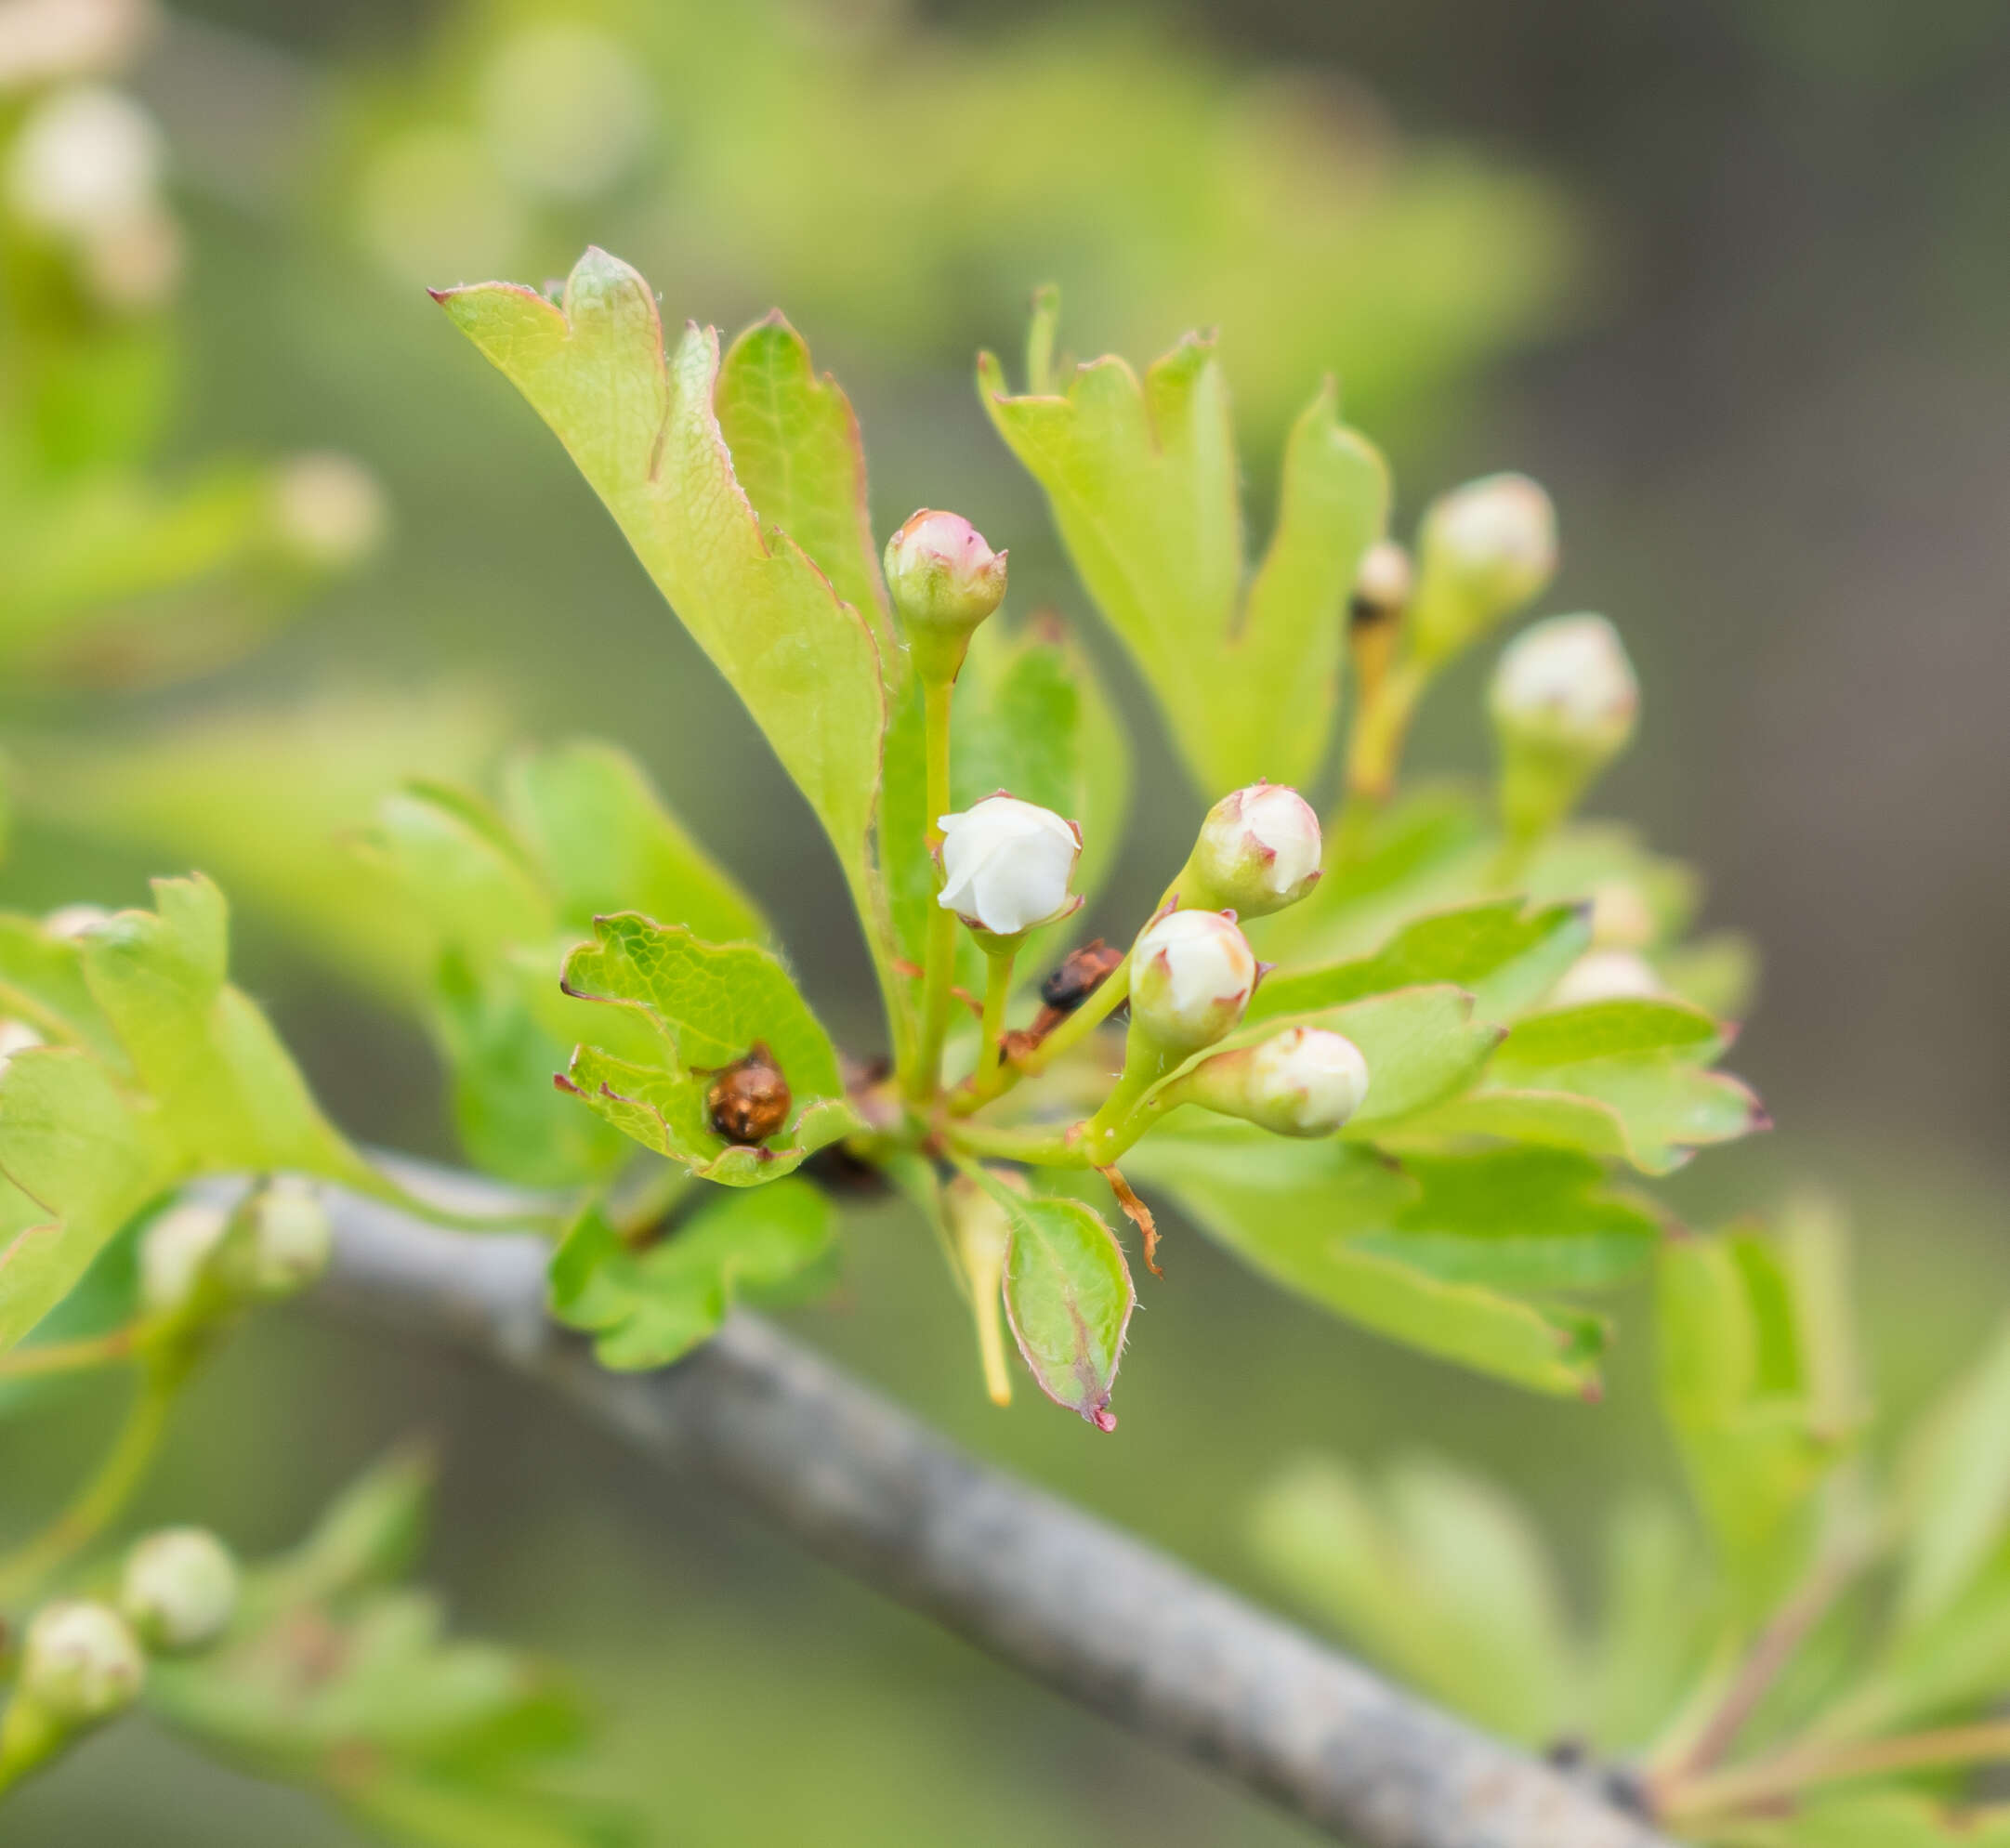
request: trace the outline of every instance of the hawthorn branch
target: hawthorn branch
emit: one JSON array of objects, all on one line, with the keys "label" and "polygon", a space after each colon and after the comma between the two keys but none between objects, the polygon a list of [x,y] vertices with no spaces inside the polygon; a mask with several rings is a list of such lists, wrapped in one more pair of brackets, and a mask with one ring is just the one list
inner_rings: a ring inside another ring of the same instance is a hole
[{"label": "hawthorn branch", "polygon": [[[342,1195],[335,1199],[335,1253],[325,1292],[353,1310],[476,1349],[549,1383],[652,1461],[697,1474],[749,1504],[815,1554],[955,1632],[1002,1661],[1163,1747],[1204,1764],[1360,1848],[1671,1848],[1662,1837],[1579,1784],[1475,1732],[1127,1535],[962,1452],[912,1417],[756,1317],[737,1313],[711,1343],[675,1367],[650,1374],[612,1374],[544,1313],[545,1245],[532,1235],[442,1233],[377,1202]],[[453,1204],[494,1207],[502,1195],[485,1184],[425,1170],[413,1178]]]}]

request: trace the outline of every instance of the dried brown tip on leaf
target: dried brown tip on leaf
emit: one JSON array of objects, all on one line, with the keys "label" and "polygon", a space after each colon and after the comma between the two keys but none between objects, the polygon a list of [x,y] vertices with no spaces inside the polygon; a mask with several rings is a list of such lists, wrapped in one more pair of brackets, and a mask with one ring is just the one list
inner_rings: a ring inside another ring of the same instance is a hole
[{"label": "dried brown tip on leaf", "polygon": [[1109,1185],[1121,1209],[1138,1229],[1144,1241],[1144,1262],[1152,1275],[1163,1279],[1163,1274],[1156,1259],[1159,1236],[1153,1212],[1113,1165],[1097,1169]]},{"label": "dried brown tip on leaf", "polygon": [[719,1071],[707,1094],[707,1115],[714,1131],[729,1143],[743,1146],[756,1145],[780,1132],[786,1123],[793,1097],[782,1072],[766,1044],[757,1042],[745,1057]]}]

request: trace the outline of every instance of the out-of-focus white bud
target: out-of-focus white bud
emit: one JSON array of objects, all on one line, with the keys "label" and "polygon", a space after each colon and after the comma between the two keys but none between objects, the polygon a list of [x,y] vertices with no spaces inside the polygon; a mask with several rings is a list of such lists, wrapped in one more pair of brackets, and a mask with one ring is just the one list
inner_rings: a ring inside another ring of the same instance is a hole
[{"label": "out-of-focus white bud", "polygon": [[1623,879],[1599,883],[1591,892],[1591,942],[1595,949],[1636,949],[1651,943],[1659,933],[1660,926],[1654,911],[1636,885]]},{"label": "out-of-focus white bud", "polygon": [[137,100],[101,85],[79,85],[47,98],[31,112],[16,138],[7,175],[8,199],[20,218],[49,230],[80,237],[105,231],[143,215],[154,206],[164,160],[164,141],[152,116]]},{"label": "out-of-focus white bud", "polygon": [[138,1244],[138,1264],[141,1303],[151,1314],[170,1314],[187,1304],[202,1272],[224,1237],[230,1217],[223,1208],[204,1201],[186,1201],[168,1209],[149,1224]]},{"label": "out-of-focus white bud", "polygon": [[121,1583],[120,1606],[144,1645],[151,1651],[176,1653],[199,1650],[216,1640],[229,1625],[237,1606],[240,1574],[232,1554],[212,1532],[198,1527],[177,1527],[154,1532],[136,1545],[127,1556]]},{"label": "out-of-focus white bud", "polygon": [[1412,643],[1426,662],[1451,655],[1540,593],[1555,573],[1557,551],[1555,512],[1548,494],[1536,481],[1510,472],[1472,481],[1438,499],[1425,514],[1420,531],[1420,577],[1412,614]]},{"label": "out-of-focus white bud", "polygon": [[332,1252],[333,1235],[329,1212],[316,1186],[296,1176],[280,1176],[261,1191],[250,1204],[252,1232],[247,1286],[254,1296],[272,1300],[293,1295],[318,1279],[326,1270]]},{"label": "out-of-focus white bud", "polygon": [[634,164],[649,138],[655,99],[633,53],[603,32],[568,21],[551,20],[515,33],[497,49],[482,77],[480,95],[484,137],[499,166],[524,190],[545,197],[571,200],[590,198],[615,183]]},{"label": "out-of-focus white bud", "polygon": [[138,1694],[145,1676],[145,1658],[128,1623],[111,1606],[91,1601],[67,1600],[47,1605],[34,1617],[24,1637],[16,1695],[59,1728],[71,1729],[101,1722],[129,1706]]},{"label": "out-of-focus white bud", "polygon": [[43,1036],[24,1022],[12,1018],[0,1019],[0,1070],[4,1070],[16,1054],[44,1044]]},{"label": "out-of-focus white bud", "polygon": [[342,570],[359,564],[381,545],[389,525],[387,503],[375,476],[355,458],[335,452],[314,452],[294,457],[279,469],[273,487],[274,518],[281,539],[306,563],[320,570]]},{"label": "out-of-focus white bud", "polygon": [[167,306],[177,292],[184,267],[184,244],[180,226],[169,211],[157,205],[87,233],[81,246],[84,279],[92,295],[105,307],[123,313],[141,313]]},{"label": "out-of-focus white bud", "polygon": [[0,7],[0,94],[69,78],[101,73],[124,64],[138,48],[154,21],[154,9],[143,0],[7,0]]},{"label": "out-of-focus white bud", "polygon": [[1491,686],[1491,705],[1498,723],[1610,756],[1629,739],[1638,709],[1638,686],[1630,661],[1613,625],[1600,615],[1583,614],[1548,618],[1529,627],[1504,650]]},{"label": "out-of-focus white bud", "polygon": [[1399,543],[1386,538],[1371,546],[1363,556],[1357,574],[1352,600],[1357,611],[1365,616],[1386,615],[1401,611],[1410,601],[1413,583],[1413,569],[1409,552]]},{"label": "out-of-focus white bud", "polygon": [[1572,1006],[1614,1000],[1660,998],[1666,992],[1654,968],[1634,950],[1598,948],[1579,958],[1557,982],[1548,998],[1550,1006]]},{"label": "out-of-focus white bud", "polygon": [[1167,913],[1145,928],[1134,948],[1130,991],[1133,1024],[1161,1049],[1189,1053],[1212,1043],[1240,1024],[1259,977],[1258,964],[1242,933],[1232,919],[1215,911],[1183,910]]},{"label": "out-of-focus white bud", "polygon": [[77,939],[109,920],[112,914],[105,907],[85,903],[78,903],[59,908],[46,913],[42,921],[44,930],[54,937],[69,939]]},{"label": "out-of-focus white bud", "polygon": [[1232,909],[1246,918],[1266,915],[1293,904],[1308,893],[1320,875],[1321,834],[1316,813],[1293,788],[1260,783],[1229,793],[1210,809],[1179,885],[1188,901],[1199,909]]},{"label": "out-of-focus white bud", "polygon": [[1221,1053],[1199,1065],[1180,1084],[1184,1099],[1221,1113],[1241,1118],[1281,1135],[1315,1138],[1339,1130],[1360,1107],[1370,1085],[1369,1067],[1358,1047],[1345,1036],[1327,1029],[1300,1026],[1286,1029],[1255,1045]]},{"label": "out-of-focus white bud", "polygon": [[1617,633],[1601,615],[1572,615],[1546,619],[1523,631],[1503,653],[1491,684],[1489,703],[1502,748],[1501,806],[1510,834],[1525,841],[1542,835],[1568,813],[1589,783],[1631,739],[1638,709],[1638,683]]},{"label": "out-of-focus white bud", "polygon": [[965,812],[939,817],[944,880],[937,903],[958,913],[971,926],[1000,937],[1015,936],[1066,914],[1079,903],[1069,889],[1082,845],[1077,826],[1050,810],[1001,793],[980,801]]},{"label": "out-of-focus white bud", "polygon": [[994,552],[966,518],[953,513],[922,508],[913,515],[887,544],[884,563],[888,589],[923,678],[937,681],[952,678],[960,667],[971,633],[1001,605],[1007,586],[1007,553]]}]

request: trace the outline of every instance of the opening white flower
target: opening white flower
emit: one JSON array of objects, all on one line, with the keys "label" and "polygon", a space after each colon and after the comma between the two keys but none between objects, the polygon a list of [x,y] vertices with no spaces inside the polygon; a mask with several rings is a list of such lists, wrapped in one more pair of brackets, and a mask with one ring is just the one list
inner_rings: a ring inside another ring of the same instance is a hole
[{"label": "opening white flower", "polygon": [[1319,879],[1322,838],[1317,816],[1296,791],[1283,786],[1259,783],[1232,793],[1214,806],[1202,828],[1191,864],[1208,906],[1229,908],[1245,916],[1260,916],[1281,910],[1303,897]]},{"label": "opening white flower", "polygon": [[1259,976],[1257,962],[1234,920],[1218,911],[1189,910],[1171,911],[1147,927],[1135,945],[1131,996],[1134,1021],[1159,1044],[1172,1050],[1194,1050],[1213,1042],[1241,1022]]},{"label": "opening white flower", "polygon": [[973,926],[1001,937],[1015,936],[1064,915],[1079,902],[1069,890],[1082,845],[1078,826],[1049,810],[1002,793],[985,798],[965,812],[939,817],[945,880],[937,901]]}]

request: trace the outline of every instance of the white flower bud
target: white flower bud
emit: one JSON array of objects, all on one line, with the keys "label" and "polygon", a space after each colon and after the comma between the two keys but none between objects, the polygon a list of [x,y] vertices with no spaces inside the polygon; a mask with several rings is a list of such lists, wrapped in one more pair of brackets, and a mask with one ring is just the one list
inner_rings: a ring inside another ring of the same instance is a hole
[{"label": "white flower bud", "polygon": [[145,1680],[145,1658],[128,1623],[112,1608],[96,1602],[69,1600],[49,1604],[32,1621],[24,1637],[17,1696],[59,1727],[71,1728],[100,1722],[131,1705]]},{"label": "white flower bud", "polygon": [[223,1208],[205,1201],[187,1201],[170,1208],[150,1223],[139,1242],[138,1260],[141,1302],[150,1314],[170,1314],[186,1305],[204,1267],[225,1235],[230,1217]]},{"label": "white flower bud", "polygon": [[1081,848],[1080,829],[1052,811],[1002,793],[985,798],[965,812],[939,817],[944,880],[937,903],[958,913],[970,926],[1002,937],[1014,936],[1062,916],[1077,905],[1069,889]]},{"label": "white flower bud", "polygon": [[16,1054],[44,1044],[43,1037],[33,1028],[17,1018],[0,1019],[0,1070],[4,1070]]},{"label": "white flower bud", "polygon": [[307,564],[318,570],[337,570],[352,568],[374,552],[384,541],[389,522],[385,496],[374,476],[356,459],[337,452],[302,453],[282,466],[274,485],[274,514],[281,539]]},{"label": "white flower bud", "polygon": [[1413,619],[1416,647],[1426,659],[1442,659],[1543,591],[1555,572],[1557,550],[1555,514],[1548,493],[1536,482],[1519,474],[1499,474],[1468,483],[1441,497],[1426,512],[1420,533],[1421,576]]},{"label": "white flower bud", "polygon": [[251,1202],[252,1234],[248,1285],[252,1294],[270,1300],[291,1296],[318,1279],[327,1268],[333,1243],[332,1223],[325,1205],[314,1186],[294,1176],[280,1176]]},{"label": "white flower bud", "polygon": [[1384,538],[1366,551],[1358,569],[1353,596],[1356,606],[1371,613],[1386,613],[1401,610],[1411,599],[1414,573],[1408,550],[1397,542]]},{"label": "white flower bud", "polygon": [[59,908],[46,913],[42,920],[43,929],[51,936],[68,940],[80,938],[109,920],[112,914],[105,907],[85,903],[78,903]]},{"label": "white flower bud", "polygon": [[1302,1026],[1288,1028],[1257,1044],[1219,1054],[1200,1065],[1182,1083],[1186,1099],[1227,1115],[1241,1118],[1281,1135],[1318,1137],[1336,1132],[1360,1109],[1371,1083],[1367,1062],[1356,1045],[1343,1035],[1327,1029]]},{"label": "white flower bud", "polygon": [[967,520],[952,513],[922,508],[913,515],[887,543],[884,561],[888,591],[913,644],[932,636],[952,640],[959,664],[962,646],[970,633],[999,607],[1006,589],[1007,554],[993,552]]},{"label": "white flower bud", "polygon": [[1321,834],[1316,813],[1294,789],[1260,782],[1231,793],[1214,806],[1204,821],[1188,868],[1186,898],[1199,908],[1233,910],[1242,916],[1263,916],[1287,907],[1305,896],[1320,876]]},{"label": "white flower bud", "polygon": [[1259,976],[1257,962],[1236,922],[1219,911],[1187,910],[1169,912],[1148,926],[1134,947],[1130,995],[1134,1026],[1168,1051],[1191,1052],[1215,1042],[1240,1023]]},{"label": "white flower bud", "polygon": [[141,1540],[129,1553],[123,1572],[120,1606],[147,1648],[167,1654],[202,1649],[222,1633],[235,1613],[239,1592],[239,1568],[230,1551],[209,1530],[193,1527],[164,1528]]},{"label": "white flower bud", "polygon": [[154,207],[164,163],[164,144],[153,117],[139,104],[117,90],[99,85],[79,85],[51,97],[32,111],[16,138],[7,175],[7,197],[21,218],[46,230],[76,236],[103,232],[138,217]]},{"label": "white flower bud", "polygon": [[1504,650],[1492,684],[1491,705],[1499,723],[1561,743],[1580,746],[1609,757],[1631,734],[1638,706],[1638,688],[1633,668],[1615,629],[1603,616],[1585,614],[1549,618],[1530,626]]},{"label": "white flower bud", "polygon": [[1659,933],[1659,924],[1653,910],[1636,885],[1623,879],[1600,883],[1591,891],[1591,945],[1597,949],[1636,949],[1651,943]]},{"label": "white flower bud", "polygon": [[1584,954],[1557,980],[1549,997],[1550,1006],[1574,1006],[1614,1000],[1660,998],[1666,992],[1654,968],[1635,950],[1622,949],[1597,949]]}]

